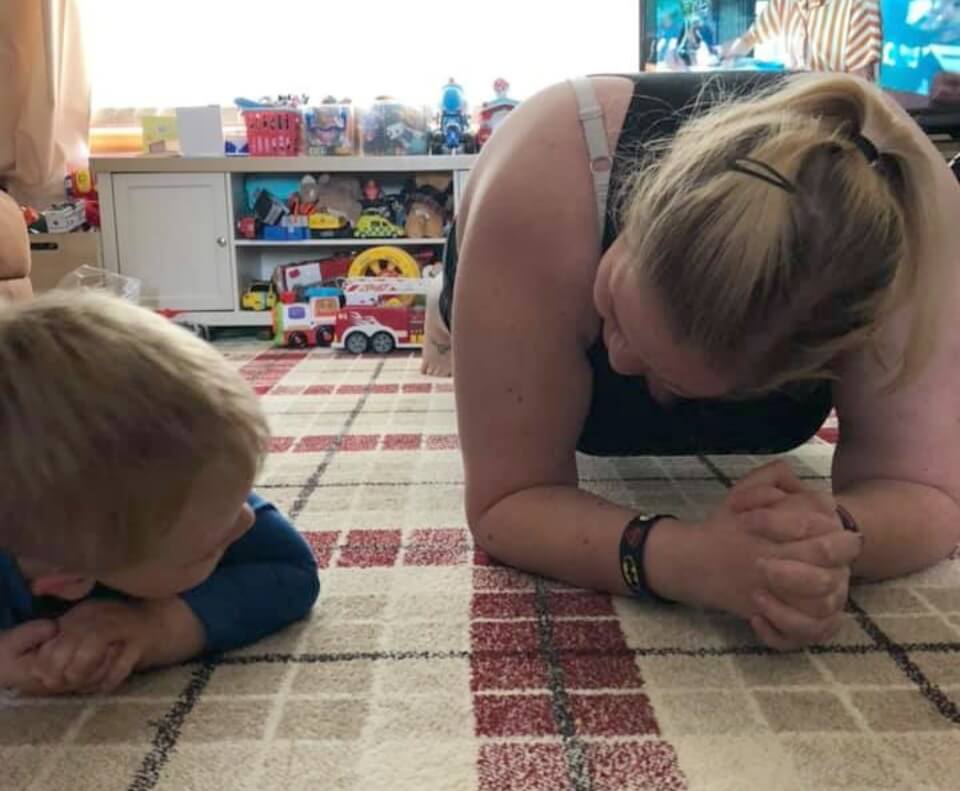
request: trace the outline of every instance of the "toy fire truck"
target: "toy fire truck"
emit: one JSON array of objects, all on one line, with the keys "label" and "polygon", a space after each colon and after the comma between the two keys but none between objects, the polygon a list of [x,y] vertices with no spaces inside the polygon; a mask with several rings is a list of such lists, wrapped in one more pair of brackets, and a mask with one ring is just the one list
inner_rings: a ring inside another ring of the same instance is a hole
[{"label": "toy fire truck", "polygon": [[395,349],[423,348],[426,296],[431,280],[418,278],[355,278],[346,280],[343,285],[344,305],[337,313],[332,347],[357,354],[370,351],[385,355]]}]

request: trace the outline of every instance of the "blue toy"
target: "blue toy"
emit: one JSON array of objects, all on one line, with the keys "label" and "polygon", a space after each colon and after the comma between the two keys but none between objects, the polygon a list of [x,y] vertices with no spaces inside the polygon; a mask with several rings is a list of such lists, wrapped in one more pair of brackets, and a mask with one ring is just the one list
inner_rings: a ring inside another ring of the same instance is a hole
[{"label": "blue toy", "polygon": [[319,285],[313,285],[302,288],[304,301],[314,297],[340,297],[342,293],[341,289],[336,287]]},{"label": "blue toy", "polygon": [[467,103],[462,88],[452,77],[441,93],[439,117],[439,128],[434,135],[434,153],[471,153],[475,150],[473,138],[469,131],[469,117],[467,113]]}]

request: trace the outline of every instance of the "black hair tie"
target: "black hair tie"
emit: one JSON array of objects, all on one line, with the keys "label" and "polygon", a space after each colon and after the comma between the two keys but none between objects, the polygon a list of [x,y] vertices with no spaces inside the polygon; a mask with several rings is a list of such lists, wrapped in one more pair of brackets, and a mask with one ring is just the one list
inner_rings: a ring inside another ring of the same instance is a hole
[{"label": "black hair tie", "polygon": [[871,166],[876,164],[880,157],[880,154],[877,148],[870,140],[860,133],[856,133],[851,137],[851,141],[861,152]]}]

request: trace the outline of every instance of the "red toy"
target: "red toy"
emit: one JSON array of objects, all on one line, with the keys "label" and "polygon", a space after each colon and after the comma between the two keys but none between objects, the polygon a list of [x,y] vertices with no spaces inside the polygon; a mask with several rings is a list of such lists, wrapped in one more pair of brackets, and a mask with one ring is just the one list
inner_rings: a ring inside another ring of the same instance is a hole
[{"label": "red toy", "polygon": [[237,231],[239,236],[245,239],[256,239],[256,219],[251,216],[246,216],[239,219],[237,223]]},{"label": "red toy", "polygon": [[364,184],[362,189],[363,197],[366,201],[372,202],[381,200],[383,196],[382,190],[374,179],[368,179]]},{"label": "red toy", "polygon": [[91,171],[87,168],[83,167],[70,170],[64,182],[66,194],[71,200],[82,201],[84,212],[84,221],[87,226],[93,228],[100,228],[100,220],[99,197]]},{"label": "red toy", "polygon": [[[346,306],[337,312],[333,348],[345,349],[355,355],[369,351],[385,355],[395,349],[422,348],[424,339],[425,313],[425,296],[430,284],[429,280],[414,278],[359,278],[345,281],[343,288]],[[413,298],[412,304],[403,304]]]},{"label": "red toy", "polygon": [[499,78],[494,82],[495,99],[483,103],[479,113],[479,125],[476,137],[477,147],[480,148],[489,138],[510,112],[519,104],[518,100],[511,99],[507,95],[510,86],[506,80]]},{"label": "red toy", "polygon": [[298,301],[298,294],[312,286],[338,286],[347,278],[350,267],[354,259],[349,254],[322,259],[282,265],[275,269],[273,276],[276,291],[281,301],[288,304]]}]

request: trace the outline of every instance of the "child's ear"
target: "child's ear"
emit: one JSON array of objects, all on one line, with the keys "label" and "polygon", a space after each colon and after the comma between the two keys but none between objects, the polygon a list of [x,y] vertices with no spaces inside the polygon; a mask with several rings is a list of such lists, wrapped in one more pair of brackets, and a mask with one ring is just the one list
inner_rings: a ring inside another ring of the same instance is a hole
[{"label": "child's ear", "polygon": [[31,593],[36,596],[51,596],[68,601],[77,601],[89,595],[95,585],[95,579],[79,575],[56,572],[49,572],[41,575],[32,580],[30,584]]}]

